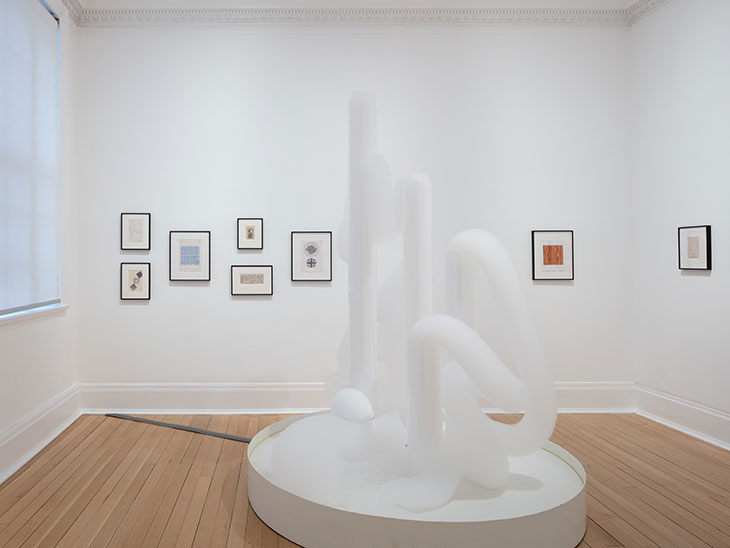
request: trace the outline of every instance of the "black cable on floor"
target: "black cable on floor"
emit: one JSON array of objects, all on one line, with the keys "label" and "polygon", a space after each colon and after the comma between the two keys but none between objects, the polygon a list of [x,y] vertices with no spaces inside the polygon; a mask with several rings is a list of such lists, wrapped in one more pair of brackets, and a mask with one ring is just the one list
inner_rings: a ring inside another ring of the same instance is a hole
[{"label": "black cable on floor", "polygon": [[182,425],[157,421],[149,419],[120,414],[109,413],[104,416],[148,424],[176,429],[185,431],[217,437],[245,443],[249,443],[252,438],[243,437],[201,429],[193,427]]}]

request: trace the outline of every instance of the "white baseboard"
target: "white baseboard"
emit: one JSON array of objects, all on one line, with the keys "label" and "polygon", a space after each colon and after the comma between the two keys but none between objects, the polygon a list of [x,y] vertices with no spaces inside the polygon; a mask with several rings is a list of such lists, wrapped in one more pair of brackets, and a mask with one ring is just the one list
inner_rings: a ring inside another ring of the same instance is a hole
[{"label": "white baseboard", "polygon": [[[329,396],[326,384],[321,382],[293,383],[274,383],[79,383],[81,409],[86,413],[105,413],[109,412],[171,414],[192,413],[291,413],[321,410],[329,407]],[[634,382],[555,382],[559,412],[633,412],[636,408]]]},{"label": "white baseboard", "polygon": [[39,452],[80,416],[78,398],[78,388],[73,385],[46,402],[4,430],[0,434],[0,483],[6,480]]},{"label": "white baseboard", "polygon": [[[0,482],[4,481],[34,456],[82,414],[117,413],[142,414],[263,414],[285,414],[318,411],[329,407],[329,396],[325,382],[302,383],[81,383],[68,388],[0,433]],[[635,413],[726,449],[730,449],[730,414],[632,382],[607,381],[603,382],[556,382],[555,387],[559,413]]]},{"label": "white baseboard", "polygon": [[[594,381],[590,382],[570,381],[556,381],[554,384],[558,413],[636,413],[635,390],[635,383],[628,381]],[[500,409],[489,407],[489,402],[483,401],[482,411],[491,414],[509,413]]]},{"label": "white baseboard", "polygon": [[596,381],[592,382],[570,381],[555,381],[555,385],[558,413],[628,413],[635,412],[636,406],[635,383],[631,381]]},{"label": "white baseboard", "polygon": [[637,401],[637,413],[645,417],[723,448],[730,450],[730,413],[719,410],[643,385],[636,385]]},{"label": "white baseboard", "polygon": [[84,413],[106,413],[110,412],[146,414],[276,414],[299,413],[329,408],[329,396],[324,382],[290,383],[79,383],[80,406]]}]

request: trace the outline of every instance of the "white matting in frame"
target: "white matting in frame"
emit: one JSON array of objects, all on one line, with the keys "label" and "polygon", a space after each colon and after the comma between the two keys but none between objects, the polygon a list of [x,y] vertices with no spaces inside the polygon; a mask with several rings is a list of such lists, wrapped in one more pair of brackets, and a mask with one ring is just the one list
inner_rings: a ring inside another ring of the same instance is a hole
[{"label": "white matting in frame", "polygon": [[120,300],[150,300],[150,273],[151,267],[150,263],[121,263],[120,272]]},{"label": "white matting in frame", "polygon": [[700,225],[696,226],[678,227],[678,234],[679,262],[679,269],[686,270],[711,270],[712,266],[711,261],[711,229],[710,225]]},{"label": "white matting in frame", "polygon": [[187,280],[200,281],[210,281],[210,231],[170,231],[170,262],[169,281],[183,281]]},{"label": "white matting in frame", "polygon": [[150,250],[150,229],[151,213],[121,213],[121,250]]},{"label": "white matting in frame", "polygon": [[273,295],[273,265],[231,265],[231,294],[235,296],[238,295]]},{"label": "white matting in frame", "polygon": [[532,280],[574,280],[574,272],[573,235],[573,230],[532,230],[533,269]]},{"label": "white matting in frame", "polygon": [[237,218],[237,249],[263,249],[263,218]]},{"label": "white matting in frame", "polygon": [[291,281],[332,281],[332,231],[313,231],[309,232],[293,231],[291,235]]}]

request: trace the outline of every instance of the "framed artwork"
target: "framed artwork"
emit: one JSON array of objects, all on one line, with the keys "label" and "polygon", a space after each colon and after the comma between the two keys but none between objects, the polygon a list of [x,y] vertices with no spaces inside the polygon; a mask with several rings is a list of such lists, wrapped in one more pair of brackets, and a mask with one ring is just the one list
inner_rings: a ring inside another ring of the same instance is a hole
[{"label": "framed artwork", "polygon": [[237,249],[263,249],[263,218],[237,218]]},{"label": "framed artwork", "polygon": [[150,263],[121,263],[120,272],[120,300],[150,300]]},{"label": "framed artwork", "polygon": [[169,281],[178,281],[192,280],[197,281],[210,281],[210,239],[211,235],[210,231],[169,231],[170,259]]},{"label": "framed artwork", "polygon": [[291,236],[291,281],[332,281],[332,231],[320,231],[306,232],[292,231]]},{"label": "framed artwork", "polygon": [[700,225],[696,226],[678,227],[678,243],[679,269],[686,270],[711,270],[711,225]]},{"label": "framed artwork", "polygon": [[273,295],[273,265],[231,265],[231,295]]},{"label": "framed artwork", "polygon": [[121,213],[121,235],[120,237],[122,250],[150,250],[150,227],[151,213]]},{"label": "framed artwork", "polygon": [[532,230],[532,280],[574,280],[573,230]]}]

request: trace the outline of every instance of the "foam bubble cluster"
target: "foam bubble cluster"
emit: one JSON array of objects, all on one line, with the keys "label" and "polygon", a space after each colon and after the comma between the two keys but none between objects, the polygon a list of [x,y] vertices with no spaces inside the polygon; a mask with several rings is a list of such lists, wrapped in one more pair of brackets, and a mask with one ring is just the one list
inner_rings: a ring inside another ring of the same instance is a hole
[{"label": "foam bubble cluster", "polygon": [[[406,427],[399,418],[387,414],[374,417],[368,399],[355,389],[346,389],[337,393],[333,401],[333,411],[304,418],[293,423],[277,437],[273,445],[271,457],[271,473],[277,484],[297,495],[326,505],[364,511],[387,504],[400,506],[413,511],[424,511],[437,508],[449,502],[459,484],[461,476],[454,466],[444,466],[427,471],[414,472],[408,457]],[[360,420],[344,417],[360,417]]]}]

